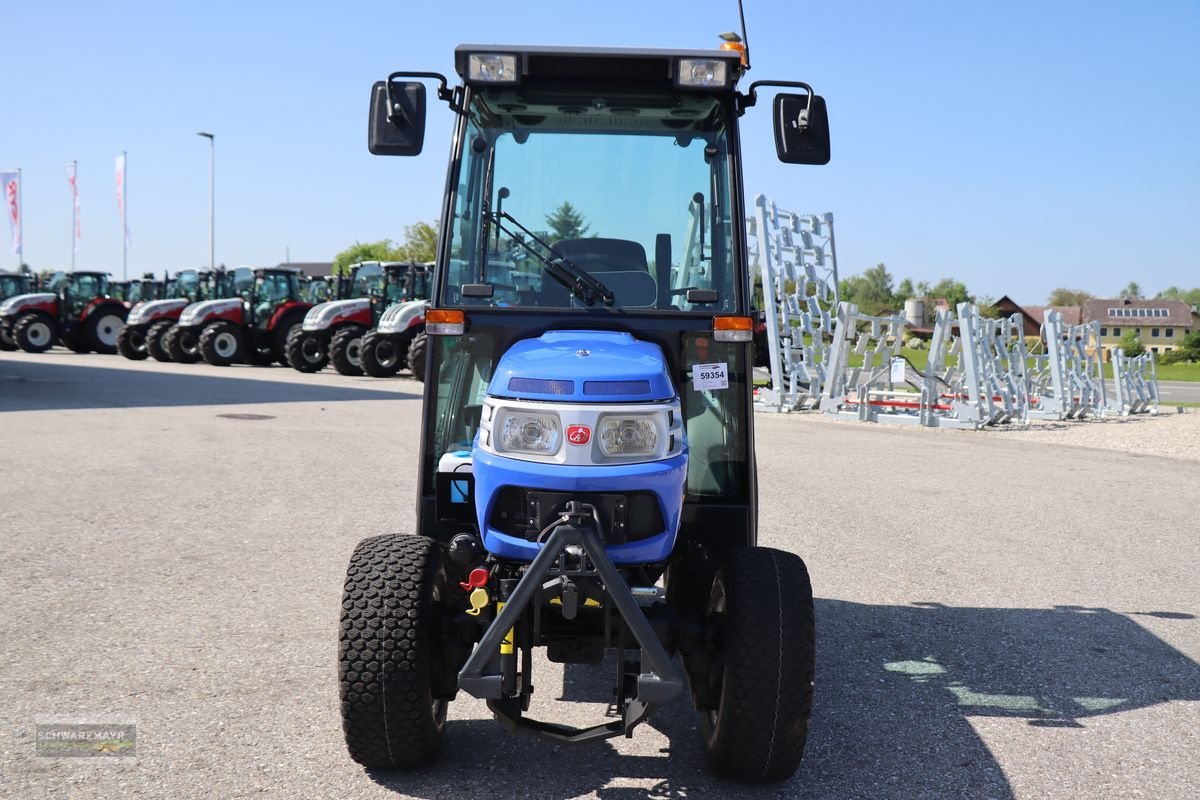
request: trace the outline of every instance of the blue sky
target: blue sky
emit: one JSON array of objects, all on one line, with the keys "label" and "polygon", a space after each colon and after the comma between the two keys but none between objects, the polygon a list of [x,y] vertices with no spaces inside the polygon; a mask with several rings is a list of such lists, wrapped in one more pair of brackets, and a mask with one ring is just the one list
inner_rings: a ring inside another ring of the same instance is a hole
[{"label": "blue sky", "polygon": [[[1113,294],[1132,279],[1151,292],[1172,284],[1200,286],[1200,52],[1200,2],[1165,0],[1142,4],[1102,2],[746,2],[754,78],[805,79],[829,100],[834,161],[826,167],[788,167],[775,161],[767,104],[751,110],[743,122],[746,188],[796,211],[834,211],[843,275],[884,261],[897,279],[958,277],[976,292],[1037,304],[1059,284]],[[437,218],[452,115],[433,105],[424,154],[416,159],[372,158],[364,146],[370,83],[396,68],[452,72],[452,50],[459,42],[705,47],[738,24],[733,0],[656,3],[635,0],[421,3],[8,2],[0,3],[0,168],[24,168],[25,258],[37,268],[62,266],[70,261],[70,200],[63,163],[78,159],[83,237],[78,266],[121,270],[121,237],[114,192],[114,157],[129,152],[130,273],[202,265],[208,258],[208,149],[196,130],[217,135],[217,260],[230,264],[297,260],[325,260],[355,240],[400,239],[405,224]],[[16,266],[5,231],[0,232],[0,268]]]}]

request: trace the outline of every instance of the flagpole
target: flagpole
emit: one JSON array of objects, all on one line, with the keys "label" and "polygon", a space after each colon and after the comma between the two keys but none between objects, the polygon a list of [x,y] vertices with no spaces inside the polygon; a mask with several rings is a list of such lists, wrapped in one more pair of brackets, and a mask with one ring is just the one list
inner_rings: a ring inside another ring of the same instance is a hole
[{"label": "flagpole", "polygon": [[127,174],[127,156],[126,151],[122,151],[122,223],[123,262],[122,277],[123,281],[127,280],[127,259],[128,239],[127,216],[128,189]]},{"label": "flagpole", "polygon": [[24,261],[23,214],[23,207],[22,203],[23,187],[22,170],[18,167],[16,171],[18,178],[17,205],[18,207],[18,240],[19,244],[18,261],[18,273],[25,262]]},{"label": "flagpole", "polygon": [[78,193],[77,184],[77,160],[73,160],[72,165],[72,219],[71,242],[71,269],[72,275],[75,271],[77,243],[77,228],[78,222],[77,218],[78,206],[76,199]]}]

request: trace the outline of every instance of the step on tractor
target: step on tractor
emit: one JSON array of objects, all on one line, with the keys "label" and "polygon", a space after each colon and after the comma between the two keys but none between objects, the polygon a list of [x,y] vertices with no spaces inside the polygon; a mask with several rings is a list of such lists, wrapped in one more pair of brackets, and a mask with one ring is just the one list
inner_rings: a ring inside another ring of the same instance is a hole
[{"label": "step on tractor", "polygon": [[404,369],[409,369],[415,378],[423,381],[425,373],[425,342],[424,321],[430,291],[432,264],[407,264],[396,277],[396,283],[388,285],[387,309],[377,316],[377,324],[362,337],[361,360],[364,372],[373,377],[389,377]]},{"label": "step on tractor", "polygon": [[[132,309],[118,342],[119,353],[132,360],[140,360],[151,357],[160,362],[170,362],[174,360],[167,346],[167,337],[186,307],[195,302],[234,295],[239,274],[243,284],[248,284],[252,277],[250,268],[230,271],[182,270],[169,279],[166,294],[163,298],[142,303]],[[194,342],[189,352],[196,352]],[[197,352],[194,360],[200,360]]]},{"label": "step on tractor", "polygon": [[[196,363],[202,360],[199,344],[200,325],[179,326],[179,321],[195,306],[218,300],[241,300],[254,284],[255,268],[248,266],[240,266],[229,271],[219,267],[215,272],[201,271],[195,300],[169,309],[162,320],[156,321],[147,331],[148,347],[156,359],[184,363]],[[160,359],[154,343],[157,339],[166,358]]]},{"label": "step on tractor", "polygon": [[[30,274],[5,272],[0,272],[0,304],[12,297],[28,294],[36,291],[36,277]],[[0,317],[0,351],[14,351],[19,349],[12,337],[11,331]]]},{"label": "step on tractor", "polygon": [[[398,72],[373,85],[368,142],[374,154],[412,156],[422,152],[428,81],[454,114],[455,128],[430,307],[424,316],[428,344],[415,534],[367,537],[352,552],[344,585],[339,647],[340,709],[349,755],[370,769],[416,769],[434,761],[448,723],[447,707],[461,692],[481,699],[509,727],[565,744],[631,735],[658,705],[691,695],[710,766],[719,773],[752,782],[785,780],[800,764],[809,726],[814,666],[814,601],[805,563],[794,553],[757,546],[757,485],[751,376],[753,315],[738,124],[766,87],[786,87],[772,98],[777,156],[786,163],[823,164],[830,158],[825,101],[803,82],[756,81],[738,90],[748,65],[740,49],[668,50],[462,45],[454,52],[458,86],[431,72]],[[614,715],[582,729],[530,717],[536,650],[553,663],[611,665]],[[558,236],[538,230],[567,201],[597,235]]]},{"label": "step on tractor", "polygon": [[372,326],[373,312],[372,298],[381,292],[385,282],[385,266],[381,261],[353,263],[341,275],[333,276],[333,296],[313,306],[306,315],[301,326],[290,333],[285,346],[288,364],[299,371],[309,373],[320,371],[332,361],[339,373],[346,375],[362,375],[359,348],[362,333]]},{"label": "step on tractor", "polygon": [[206,301],[189,306],[181,315],[176,327],[168,336],[179,342],[194,339],[198,353],[208,363],[215,366],[228,366],[235,363],[267,366],[277,361],[287,366],[285,350],[287,336],[295,328],[299,327],[312,304],[300,299],[300,270],[288,267],[253,269],[253,283],[241,290],[238,297]]},{"label": "step on tractor", "polygon": [[109,294],[109,272],[77,271],[72,273],[57,273],[47,281],[47,291],[14,296],[0,303],[0,326],[6,329],[16,345],[26,352],[42,353],[59,343],[77,353],[95,352],[105,354],[116,354],[118,337],[129,310],[123,302]]}]

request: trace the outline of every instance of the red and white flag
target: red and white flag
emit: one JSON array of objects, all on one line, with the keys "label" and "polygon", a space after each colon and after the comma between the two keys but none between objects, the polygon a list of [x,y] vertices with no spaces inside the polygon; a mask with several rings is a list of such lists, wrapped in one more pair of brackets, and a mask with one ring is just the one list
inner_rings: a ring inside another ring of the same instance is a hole
[{"label": "red and white flag", "polygon": [[12,172],[0,172],[0,186],[8,211],[8,215],[13,243],[13,252],[18,256],[22,254],[20,207],[20,172],[14,171]]},{"label": "red and white flag", "polygon": [[77,185],[77,165],[73,162],[65,166],[72,194],[74,206],[75,227],[74,236],[75,241],[74,248],[77,253],[81,236],[80,207],[79,193]]},{"label": "red and white flag", "polygon": [[126,154],[123,153],[116,157],[116,188],[118,209],[121,217],[124,235],[125,247],[127,248],[132,246],[131,236],[126,220],[125,196]]}]

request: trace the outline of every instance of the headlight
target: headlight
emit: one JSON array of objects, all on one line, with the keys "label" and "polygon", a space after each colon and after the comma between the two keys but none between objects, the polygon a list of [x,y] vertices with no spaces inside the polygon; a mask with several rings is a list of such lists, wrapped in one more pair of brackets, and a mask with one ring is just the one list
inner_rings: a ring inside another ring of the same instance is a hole
[{"label": "headlight", "polygon": [[513,54],[482,53],[468,55],[468,79],[472,81],[483,82],[494,84],[515,84],[520,80],[517,71],[517,56]]},{"label": "headlight", "polygon": [[687,58],[678,60],[678,69],[676,79],[678,85],[682,87],[697,88],[725,88],[728,82],[728,73],[726,61],[719,59],[694,59]]},{"label": "headlight", "polygon": [[612,416],[604,418],[599,424],[598,443],[601,451],[606,457],[653,454],[657,450],[658,431],[653,419],[647,416],[633,416],[629,417]]},{"label": "headlight", "polygon": [[543,455],[552,455],[558,452],[561,444],[561,428],[558,415],[514,412],[507,412],[499,422],[499,430],[495,438],[495,448],[501,452],[516,452]]}]

